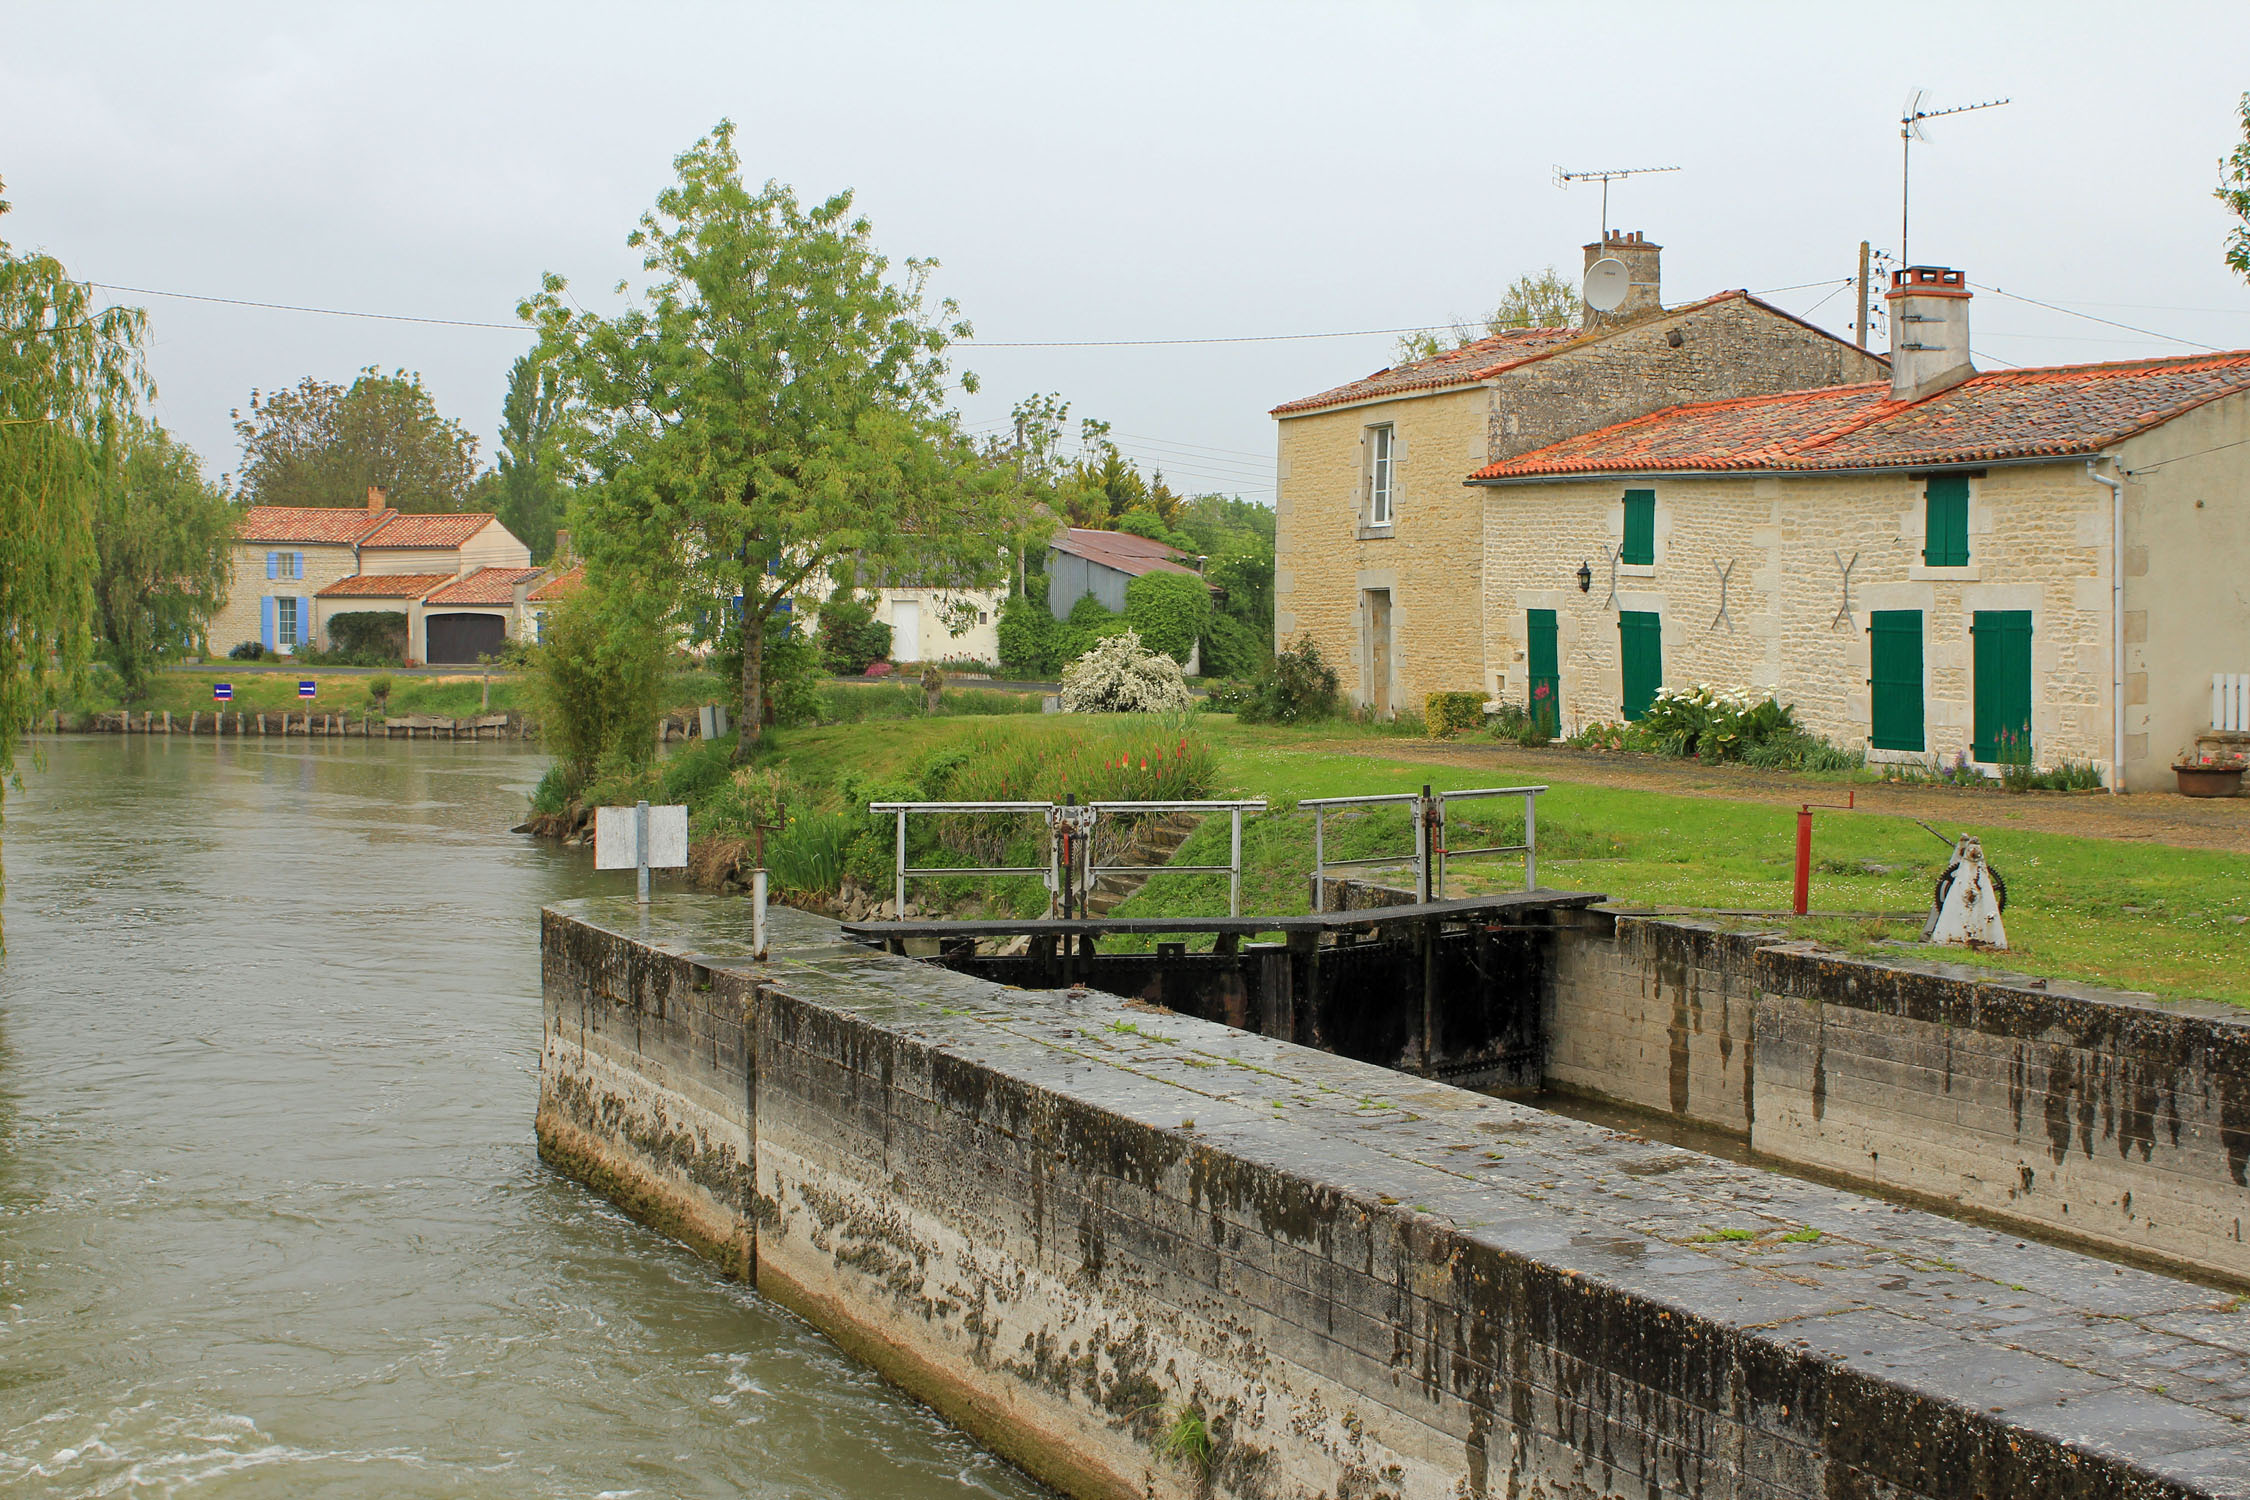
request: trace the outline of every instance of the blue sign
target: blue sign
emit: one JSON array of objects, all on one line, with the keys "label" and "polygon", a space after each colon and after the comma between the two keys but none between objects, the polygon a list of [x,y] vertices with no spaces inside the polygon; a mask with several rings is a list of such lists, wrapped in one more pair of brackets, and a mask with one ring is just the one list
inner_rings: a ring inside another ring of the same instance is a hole
[{"label": "blue sign", "polygon": [[214,698],[219,701],[230,701],[233,695],[233,689],[230,683],[221,682],[214,684],[213,693]]},{"label": "blue sign", "polygon": [[300,680],[298,690],[300,698],[308,699],[316,697],[316,680]]}]

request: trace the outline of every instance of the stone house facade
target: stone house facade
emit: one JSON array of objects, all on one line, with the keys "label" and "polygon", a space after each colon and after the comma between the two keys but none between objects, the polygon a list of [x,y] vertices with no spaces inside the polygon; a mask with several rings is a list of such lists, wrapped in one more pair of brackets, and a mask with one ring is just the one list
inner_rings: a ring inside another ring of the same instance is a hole
[{"label": "stone house facade", "polygon": [[490,513],[402,514],[387,506],[382,489],[370,487],[366,508],[250,506],[236,524],[226,601],[206,625],[208,649],[220,654],[252,641],[279,655],[332,646],[331,623],[338,615],[359,612],[395,612],[408,617],[410,662],[468,663],[527,633],[526,597],[544,571],[530,566],[529,549]]},{"label": "stone house facade", "polygon": [[1887,382],[1677,407],[1484,466],[1468,486],[1483,497],[1482,651],[1506,700],[1557,707],[1558,729],[1637,716],[1655,690],[1704,684],[1788,701],[1808,729],[1877,760],[2092,763],[2115,788],[2165,788],[2172,759],[2208,729],[2213,674],[2250,671],[2250,599],[2241,564],[2250,554],[2250,352],[1977,374],[1968,360],[1968,290],[1958,271],[1905,269],[1890,292],[1894,328],[1916,330]]},{"label": "stone house facade", "polygon": [[1584,309],[1579,327],[1512,330],[1272,409],[1277,422],[1276,638],[1279,645],[1309,635],[1337,667],[1351,701],[1385,715],[1439,689],[1497,693],[1502,664],[1485,659],[1480,579],[1486,507],[1459,483],[1464,473],[1593,429],[1687,401],[1848,384],[1883,378],[1886,361],[1738,290],[1667,311],[1659,300],[1659,245],[1621,232],[1585,248],[1587,263],[1608,255],[1625,261],[1634,283],[1625,303],[1610,314]]}]

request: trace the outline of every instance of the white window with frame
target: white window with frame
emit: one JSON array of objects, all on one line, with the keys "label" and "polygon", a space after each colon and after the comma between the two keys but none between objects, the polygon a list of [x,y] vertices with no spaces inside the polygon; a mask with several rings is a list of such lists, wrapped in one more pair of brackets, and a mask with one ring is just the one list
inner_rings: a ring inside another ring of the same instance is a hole
[{"label": "white window with frame", "polygon": [[1395,489],[1394,428],[1388,423],[1367,428],[1368,478],[1366,525],[1373,528],[1386,528],[1392,526]]},{"label": "white window with frame", "polygon": [[276,624],[276,642],[283,647],[293,648],[300,643],[298,612],[298,599],[290,596],[277,596],[275,600]]}]

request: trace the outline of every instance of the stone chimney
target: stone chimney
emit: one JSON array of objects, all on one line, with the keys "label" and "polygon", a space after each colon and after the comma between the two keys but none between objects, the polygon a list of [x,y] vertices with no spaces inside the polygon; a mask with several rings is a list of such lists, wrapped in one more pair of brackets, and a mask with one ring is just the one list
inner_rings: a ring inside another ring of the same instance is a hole
[{"label": "stone chimney", "polygon": [[558,529],[555,534],[554,546],[551,555],[551,566],[558,572],[568,570],[574,563],[571,531],[567,529]]},{"label": "stone chimney", "polygon": [[1603,240],[1583,246],[1586,269],[1602,258],[1616,258],[1624,263],[1629,273],[1630,288],[1624,302],[1611,312],[1600,312],[1582,303],[1581,326],[1587,328],[1625,323],[1661,310],[1660,287],[1660,245],[1645,240],[1641,231],[1608,231]]},{"label": "stone chimney", "polygon": [[366,503],[369,512],[378,512],[386,508],[387,494],[384,488],[378,485],[369,484],[367,491]]},{"label": "stone chimney", "polygon": [[1970,348],[1969,304],[1972,295],[1961,272],[1943,267],[1911,266],[1894,272],[1892,287],[1886,294],[1891,330],[1891,381],[1894,400],[1916,401],[1939,393],[1975,375]]}]

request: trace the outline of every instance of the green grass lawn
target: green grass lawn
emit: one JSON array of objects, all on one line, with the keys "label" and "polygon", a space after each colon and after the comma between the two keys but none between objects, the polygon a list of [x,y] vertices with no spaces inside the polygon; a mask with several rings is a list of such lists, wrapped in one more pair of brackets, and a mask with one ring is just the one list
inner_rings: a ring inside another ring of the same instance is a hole
[{"label": "green grass lawn", "polygon": [[[221,663],[157,673],[151,693],[133,709],[171,712],[178,720],[192,711],[268,712],[293,711],[364,713],[368,710],[368,685],[378,673],[305,667],[278,671],[244,671],[242,663]],[[524,674],[496,671],[491,674],[488,707],[482,670],[464,669],[457,674],[394,673],[386,712],[390,716],[436,715],[454,717],[523,710],[526,706]],[[725,688],[714,674],[696,672],[674,675],[664,700],[671,711],[723,699]],[[110,711],[123,706],[115,674],[99,667],[90,674],[87,692],[65,708],[66,717]],[[212,697],[214,683],[231,684],[233,700],[222,705]],[[306,678],[319,684],[315,699],[302,700],[297,685]]]},{"label": "green grass lawn", "polygon": [[[2009,885],[2008,954],[1916,949],[1963,962],[2156,992],[2250,1002],[2250,869],[2239,855],[2013,829],[1998,819],[2006,804],[1965,801],[1952,824],[1977,835]],[[1773,911],[1790,904],[1796,812],[1790,807],[1568,782],[1552,775],[1539,805],[1540,879],[1548,887],[1602,892],[1623,905]],[[1308,910],[1313,816],[1294,807],[1300,798],[1491,785],[1493,773],[1400,760],[1385,751],[1405,745],[1403,736],[1341,727],[1329,747],[1302,732],[1240,726],[1224,716],[1199,716],[1191,724],[1213,744],[1224,784],[1215,795],[1266,797],[1276,810],[1245,825],[1245,911],[1285,914]],[[1837,810],[1816,814],[1811,904],[1815,912],[1922,912],[1947,852],[1940,842],[1907,818]],[[894,775],[978,721],[925,719],[782,732],[775,737],[774,759],[797,783],[829,800],[847,773]],[[1118,915],[1179,915],[1225,911],[1224,876],[1154,878]],[[1860,951],[1918,934],[1919,917],[1906,921],[1760,919],[1740,924],[1807,935]],[[1402,810],[1331,819],[1328,848],[1341,858],[1411,847]],[[1519,842],[1520,819],[1509,803],[1464,804],[1453,842]],[[1509,888],[1521,881],[1521,863],[1504,856],[1453,864],[1450,894]],[[1174,857],[1181,864],[1224,863],[1226,823],[1214,817]],[[1008,720],[1010,733],[1065,735],[1075,731],[1071,718],[1050,716]]]}]

